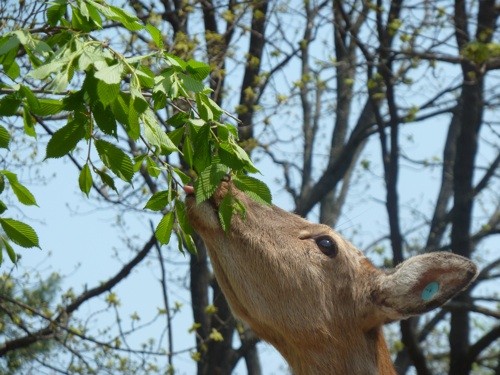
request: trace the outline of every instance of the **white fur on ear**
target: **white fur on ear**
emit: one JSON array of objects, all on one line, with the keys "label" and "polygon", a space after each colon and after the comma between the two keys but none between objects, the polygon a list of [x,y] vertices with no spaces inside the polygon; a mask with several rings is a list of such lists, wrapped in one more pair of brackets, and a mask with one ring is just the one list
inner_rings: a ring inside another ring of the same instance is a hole
[{"label": "white fur on ear", "polygon": [[372,291],[371,297],[373,302],[388,320],[398,320],[426,312],[441,305],[468,286],[477,276],[478,271],[476,265],[468,259],[449,252],[434,252],[413,257],[402,263],[391,273],[380,276],[378,284]]}]

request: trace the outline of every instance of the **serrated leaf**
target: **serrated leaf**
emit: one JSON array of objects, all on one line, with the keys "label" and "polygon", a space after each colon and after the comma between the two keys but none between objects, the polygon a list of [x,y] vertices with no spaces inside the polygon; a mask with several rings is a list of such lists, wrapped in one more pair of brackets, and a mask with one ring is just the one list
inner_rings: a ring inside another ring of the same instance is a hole
[{"label": "serrated leaf", "polygon": [[178,76],[182,83],[182,84],[187,91],[190,91],[194,93],[198,93],[203,91],[205,87],[203,83],[190,76],[183,73],[178,73]]},{"label": "serrated leaf", "polygon": [[150,198],[146,204],[144,208],[149,209],[155,211],[160,211],[164,209],[171,200],[171,195],[172,195],[170,191],[166,190],[167,191],[162,191],[154,193]]},{"label": "serrated leaf", "polygon": [[184,160],[189,167],[193,169],[193,156],[194,152],[191,140],[190,138],[186,138],[183,143],[183,147],[182,149]]},{"label": "serrated leaf", "polygon": [[181,231],[188,235],[190,235],[194,232],[192,227],[188,219],[185,204],[183,201],[177,199],[175,202],[175,214]]},{"label": "serrated leaf", "polygon": [[203,62],[198,61],[191,59],[187,62],[187,66],[186,69],[190,74],[192,77],[200,81],[204,80],[207,77],[210,72],[210,66]]},{"label": "serrated leaf", "polygon": [[27,224],[13,219],[5,218],[0,218],[0,223],[5,233],[11,241],[23,247],[28,248],[35,247],[39,247],[39,241],[38,236],[33,228]]},{"label": "serrated leaf", "polygon": [[109,85],[118,84],[121,82],[122,75],[124,70],[124,67],[122,63],[115,64],[110,66],[104,61],[98,61],[93,64],[97,70],[94,75],[97,79],[102,81]]},{"label": "serrated leaf", "polygon": [[143,29],[144,25],[141,24],[139,19],[126,11],[120,8],[113,6],[109,6],[109,8],[114,15],[115,16],[109,17],[112,19],[121,22],[128,30],[133,31],[137,31]]},{"label": "serrated leaf", "polygon": [[87,162],[80,171],[79,178],[79,184],[80,190],[88,196],[90,191],[92,187],[93,181],[91,171],[89,166]]},{"label": "serrated leaf", "polygon": [[236,187],[242,191],[249,196],[249,197],[262,204],[269,205],[272,201],[272,196],[270,191],[266,184],[259,180],[255,178],[245,175],[236,175],[238,176],[233,176],[232,180]]},{"label": "serrated leaf", "polygon": [[103,107],[102,103],[96,102],[92,109],[95,122],[101,131],[106,134],[112,136],[117,137],[117,124],[113,112],[110,107]]},{"label": "serrated leaf", "polygon": [[146,169],[149,175],[156,178],[157,177],[160,175],[161,171],[161,170],[153,159],[149,156],[147,156],[146,159]]},{"label": "serrated leaf", "polygon": [[10,134],[6,128],[1,125],[0,126],[0,148],[4,148],[8,150],[11,137]]},{"label": "serrated leaf", "polygon": [[8,208],[4,202],[2,201],[0,201],[0,214],[3,214]]},{"label": "serrated leaf", "polygon": [[46,152],[46,158],[57,158],[62,157],[70,153],[75,148],[79,141],[83,139],[85,135],[85,124],[78,118],[69,121],[67,125],[56,131],[52,136],[47,145]]},{"label": "serrated leaf", "polygon": [[222,200],[219,205],[218,210],[219,221],[224,232],[228,233],[230,229],[231,223],[231,219],[233,215],[233,204],[232,206],[233,199],[231,195],[227,193]]},{"label": "serrated leaf", "polygon": [[120,178],[127,182],[131,182],[133,175],[134,175],[133,164],[131,160],[121,149],[114,145],[106,141],[102,140],[96,140],[94,143],[99,156],[105,166],[109,168],[116,175]]},{"label": "serrated leaf", "polygon": [[169,211],[171,212],[166,213],[160,221],[156,228],[155,232],[155,236],[161,244],[168,244],[170,240],[172,232],[174,221],[174,215],[173,211]]},{"label": "serrated leaf", "polygon": [[152,112],[148,111],[143,117],[143,120],[145,124],[144,133],[145,138],[149,144],[157,148],[160,154],[167,155],[173,152],[178,151],[177,147],[167,135],[163,129],[161,129]]},{"label": "serrated leaf", "polygon": [[12,50],[19,47],[20,42],[18,38],[15,34],[9,34],[11,35],[7,35],[0,39],[0,56],[5,55]]},{"label": "serrated leaf", "polygon": [[187,64],[186,62],[177,56],[173,55],[174,54],[165,53],[164,55],[166,60],[173,66],[180,68],[183,70],[186,68]]},{"label": "serrated leaf", "polygon": [[105,107],[106,107],[115,100],[120,90],[120,84],[108,84],[103,81],[99,80],[97,83],[97,92],[98,98],[100,102]]},{"label": "serrated leaf", "polygon": [[194,184],[195,190],[195,195],[197,204],[198,204],[210,198],[213,194],[219,185],[221,181],[226,175],[228,173],[228,169],[225,165],[221,164],[212,164],[200,173],[197,179]]},{"label": "serrated leaf", "polygon": [[193,166],[195,171],[199,172],[205,169],[212,161],[212,157],[210,145],[211,135],[211,131],[210,124],[207,123],[200,127],[190,125],[191,141],[192,139],[193,147],[195,151],[193,157]]},{"label": "serrated leaf", "polygon": [[52,61],[38,67],[34,70],[29,73],[28,72],[28,76],[33,77],[31,78],[42,80],[48,77],[50,74],[60,72],[61,68],[64,67],[67,62],[62,60],[57,60],[57,59]]},{"label": "serrated leaf", "polygon": [[25,134],[34,138],[36,138],[36,132],[34,127],[35,123],[33,118],[30,113],[28,108],[24,106],[23,115],[23,122],[24,130]]},{"label": "serrated leaf", "polygon": [[117,193],[118,193],[113,178],[106,173],[106,172],[99,170],[95,170],[95,171],[99,176],[104,185],[105,185],[109,187],[115,191]]},{"label": "serrated leaf", "polygon": [[37,205],[36,199],[30,191],[23,184],[19,182],[16,174],[12,172],[3,169],[0,173],[7,178],[11,187],[19,202],[25,205]]},{"label": "serrated leaf", "polygon": [[160,30],[154,26],[148,23],[146,26],[146,29],[151,36],[153,40],[153,41],[159,49],[163,49],[163,39]]},{"label": "serrated leaf", "polygon": [[66,11],[66,3],[60,4],[62,3],[57,3],[47,8],[46,14],[48,23],[51,26],[56,26],[57,24],[61,19],[64,15]]},{"label": "serrated leaf", "polygon": [[34,114],[40,116],[48,116],[56,114],[62,111],[64,107],[63,101],[54,99],[46,98],[38,98],[39,105],[35,108],[30,107],[30,111]]},{"label": "serrated leaf", "polygon": [[16,115],[19,107],[22,101],[16,96],[18,95],[10,94],[5,96],[0,99],[0,116],[12,116]]},{"label": "serrated leaf", "polygon": [[[12,247],[8,241],[2,236],[1,238],[2,242],[11,261],[15,264],[17,261],[17,255]],[[2,257],[0,255],[0,265],[1,263],[1,259]],[[1,250],[0,252],[1,254]]]}]

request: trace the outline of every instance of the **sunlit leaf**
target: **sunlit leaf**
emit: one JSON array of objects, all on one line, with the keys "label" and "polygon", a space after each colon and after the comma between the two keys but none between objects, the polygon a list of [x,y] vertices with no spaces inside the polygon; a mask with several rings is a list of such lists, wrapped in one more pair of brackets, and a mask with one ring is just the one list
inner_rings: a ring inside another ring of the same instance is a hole
[{"label": "sunlit leaf", "polygon": [[134,172],[133,168],[133,164],[129,156],[126,155],[125,152],[113,144],[109,142],[102,140],[96,140],[94,143],[100,158],[106,167],[107,167],[120,178],[127,182],[131,182]]},{"label": "sunlit leaf", "polygon": [[35,247],[39,247],[39,240],[37,235],[34,229],[29,225],[19,221],[13,219],[5,218],[0,218],[0,224],[5,233],[9,238],[13,242],[23,247],[28,248]]},{"label": "sunlit leaf", "polygon": [[55,132],[52,136],[47,145],[46,152],[46,158],[58,158],[66,155],[72,151],[75,148],[79,141],[83,139],[85,135],[85,124],[78,117],[68,122],[68,124]]},{"label": "sunlit leaf", "polygon": [[162,211],[171,200],[172,193],[171,192],[167,190],[168,191],[162,191],[154,193],[151,197],[146,204],[144,208],[149,209],[155,211]]},{"label": "sunlit leaf", "polygon": [[90,191],[92,187],[93,181],[91,171],[89,165],[86,163],[80,172],[79,177],[79,184],[80,190],[88,196]]},{"label": "sunlit leaf", "polygon": [[168,244],[170,240],[172,232],[174,221],[174,211],[169,211],[171,212],[166,213],[161,220],[157,226],[155,232],[155,236],[158,241],[162,244]]},{"label": "sunlit leaf", "polygon": [[228,172],[228,168],[224,165],[220,164],[212,164],[200,173],[197,179],[194,184],[195,190],[196,201],[198,204],[210,198],[213,194],[219,185],[221,181]]},{"label": "sunlit leaf", "polygon": [[19,181],[16,174],[12,172],[3,169],[0,173],[7,178],[11,187],[19,202],[25,205],[37,205],[36,199],[32,193],[21,183]]}]

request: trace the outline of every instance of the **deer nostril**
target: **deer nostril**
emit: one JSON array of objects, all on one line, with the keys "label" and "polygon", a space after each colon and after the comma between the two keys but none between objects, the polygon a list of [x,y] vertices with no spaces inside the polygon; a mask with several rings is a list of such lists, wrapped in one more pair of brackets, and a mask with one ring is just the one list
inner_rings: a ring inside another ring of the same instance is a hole
[{"label": "deer nostril", "polygon": [[317,238],[316,237],[315,241],[320,250],[327,256],[331,258],[335,257],[336,256],[338,251],[337,246],[335,242],[331,237],[327,236],[322,236]]}]

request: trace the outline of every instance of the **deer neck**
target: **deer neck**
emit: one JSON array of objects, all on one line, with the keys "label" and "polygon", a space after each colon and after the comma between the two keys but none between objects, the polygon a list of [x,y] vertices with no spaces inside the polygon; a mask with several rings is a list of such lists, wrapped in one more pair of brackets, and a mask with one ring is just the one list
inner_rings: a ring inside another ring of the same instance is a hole
[{"label": "deer neck", "polygon": [[330,339],[318,337],[309,343],[308,337],[298,336],[296,340],[279,340],[272,343],[278,349],[290,365],[294,375],[334,375],[339,374],[368,375],[396,375],[381,327],[377,327],[367,332],[351,332],[347,330],[341,337],[329,335]]}]

